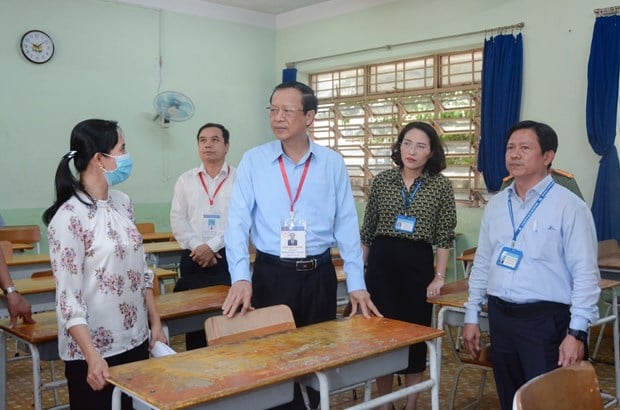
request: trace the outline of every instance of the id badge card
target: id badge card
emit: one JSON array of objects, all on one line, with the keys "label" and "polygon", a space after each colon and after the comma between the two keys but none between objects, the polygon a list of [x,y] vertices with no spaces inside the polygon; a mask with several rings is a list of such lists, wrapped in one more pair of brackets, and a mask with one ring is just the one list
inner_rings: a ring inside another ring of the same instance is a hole
[{"label": "id badge card", "polygon": [[415,217],[411,217],[402,215],[398,215],[395,222],[394,227],[395,232],[401,232],[410,234],[414,232],[416,227],[417,220]]},{"label": "id badge card", "polygon": [[520,250],[508,247],[503,247],[500,253],[496,262],[497,265],[513,270],[517,269],[523,257],[523,253]]},{"label": "id badge card", "polygon": [[306,227],[305,220],[299,219],[295,219],[292,215],[291,217],[283,221],[281,225],[280,254],[280,258],[304,258],[307,256],[306,249]]},{"label": "id badge card", "polygon": [[211,238],[216,237],[220,237],[224,234],[224,230],[223,225],[224,223],[221,212],[217,208],[211,207],[203,212],[201,221],[202,235],[203,240],[206,241]]}]

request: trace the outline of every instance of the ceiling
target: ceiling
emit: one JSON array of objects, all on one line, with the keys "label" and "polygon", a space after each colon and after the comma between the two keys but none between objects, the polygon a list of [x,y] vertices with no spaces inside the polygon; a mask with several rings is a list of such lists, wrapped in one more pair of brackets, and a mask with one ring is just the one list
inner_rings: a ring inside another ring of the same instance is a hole
[{"label": "ceiling", "polygon": [[329,0],[201,0],[224,5],[275,15],[328,1]]},{"label": "ceiling", "polygon": [[101,1],[126,3],[158,10],[164,10],[195,15],[208,16],[212,18],[272,28],[284,28],[341,15],[392,2],[397,0],[103,0]]}]

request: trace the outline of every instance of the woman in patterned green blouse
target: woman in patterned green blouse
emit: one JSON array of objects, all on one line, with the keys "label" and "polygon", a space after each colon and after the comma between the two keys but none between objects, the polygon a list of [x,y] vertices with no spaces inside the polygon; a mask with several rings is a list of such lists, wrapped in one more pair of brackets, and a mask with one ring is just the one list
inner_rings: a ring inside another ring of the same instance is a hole
[{"label": "woman in patterned green blouse", "polygon": [[[382,172],[374,178],[361,232],[361,237],[365,263],[367,267],[366,280],[368,289],[378,309],[387,317],[429,326],[431,322],[432,306],[426,302],[427,296],[437,295],[443,285],[456,224],[456,213],[453,189],[450,180],[440,173],[446,166],[445,155],[441,141],[431,125],[421,122],[413,122],[404,126],[392,148],[392,159],[398,167]],[[406,374],[406,385],[411,385],[419,381],[426,366],[426,345],[422,343],[410,347],[409,366],[401,372]],[[392,374],[377,379],[378,394],[388,394],[392,388]],[[417,393],[408,397],[406,409],[416,409]],[[436,269],[434,265],[433,244],[437,247]]]}]

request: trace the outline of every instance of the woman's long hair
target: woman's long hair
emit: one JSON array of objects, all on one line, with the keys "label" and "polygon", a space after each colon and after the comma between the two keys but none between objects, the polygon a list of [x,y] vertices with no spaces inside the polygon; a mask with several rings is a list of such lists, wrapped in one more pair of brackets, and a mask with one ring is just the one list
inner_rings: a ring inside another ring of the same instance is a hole
[{"label": "woman's long hair", "polygon": [[[70,142],[70,151],[62,157],[56,171],[55,180],[55,188],[56,198],[53,204],[43,214],[42,219],[47,226],[55,214],[62,205],[79,191],[85,192],[81,181],[75,177],[70,167],[70,161],[74,160],[74,166],[79,174],[85,171],[92,157],[99,152],[108,154],[118,142],[118,127],[117,122],[98,119],[88,119],[77,124],[72,130]],[[92,205],[94,201],[91,197],[91,204],[86,203],[78,196],[80,201],[88,205]]]}]

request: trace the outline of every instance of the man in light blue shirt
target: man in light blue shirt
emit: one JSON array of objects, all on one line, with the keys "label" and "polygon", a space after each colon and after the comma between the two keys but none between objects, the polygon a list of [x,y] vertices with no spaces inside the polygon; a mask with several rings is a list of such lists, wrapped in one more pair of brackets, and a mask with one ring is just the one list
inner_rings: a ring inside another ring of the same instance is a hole
[{"label": "man in light blue shirt", "polygon": [[480,352],[480,330],[478,319],[481,308],[487,301],[491,336],[491,353],[495,379],[502,410],[511,409],[514,394],[521,385],[536,376],[558,367],[573,364],[587,356],[587,328],[597,319],[600,275],[597,263],[597,238],[591,213],[585,202],[564,187],[554,182],[548,171],[557,149],[557,135],[548,125],[532,121],[524,121],[509,129],[506,150],[506,165],[515,182],[491,199],[485,209],[480,230],[478,246],[469,282],[469,291],[463,335],[465,346],[474,359]]},{"label": "man in light blue shirt", "polygon": [[[337,243],[344,265],[353,314],[360,310],[364,316],[380,315],[370,298],[365,286],[358,220],[346,167],[343,158],[333,150],[316,144],[308,137],[306,128],[312,124],[317,111],[318,101],[311,88],[298,82],[280,84],[273,91],[268,109],[271,126],[276,140],[254,148],[245,153],[237,169],[237,177],[230,202],[225,242],[232,285],[223,306],[223,314],[232,317],[240,307],[242,314],[250,309],[285,303],[291,308],[297,327],[335,319],[337,280],[329,249]],[[301,409],[306,408],[296,387],[294,401],[284,408]],[[251,274],[249,263],[249,238],[256,247],[256,258]],[[288,243],[293,232],[297,243]],[[311,393],[311,401],[318,396]]]},{"label": "man in light blue shirt", "polygon": [[[300,270],[296,277],[308,276],[305,261],[318,260],[337,243],[342,258],[354,315],[358,309],[366,316],[379,315],[365,287],[358,221],[347,170],[342,157],[331,149],[315,144],[307,135],[306,128],[312,124],[317,111],[318,101],[312,89],[300,82],[279,84],[273,91],[268,109],[272,129],[276,140],[250,150],[243,156],[237,171],[237,179],[233,190],[225,239],[232,286],[223,307],[224,314],[232,317],[240,307],[243,313],[256,304],[257,290],[252,288],[262,261],[266,259],[280,266],[298,265]],[[283,229],[287,219],[296,227],[303,226],[306,256],[295,258],[281,258]],[[326,320],[336,315],[336,277],[334,271],[328,287],[334,297],[329,303],[331,313],[321,319]],[[307,299],[297,313],[294,305],[292,311],[300,316],[321,308],[319,300]],[[248,246],[251,231],[252,242],[258,251],[253,277],[250,273]],[[277,294],[285,293],[280,289],[269,289]],[[303,325],[314,321],[309,319],[301,321]],[[298,299],[304,295],[289,295]],[[333,267],[330,257],[328,265]]]}]

